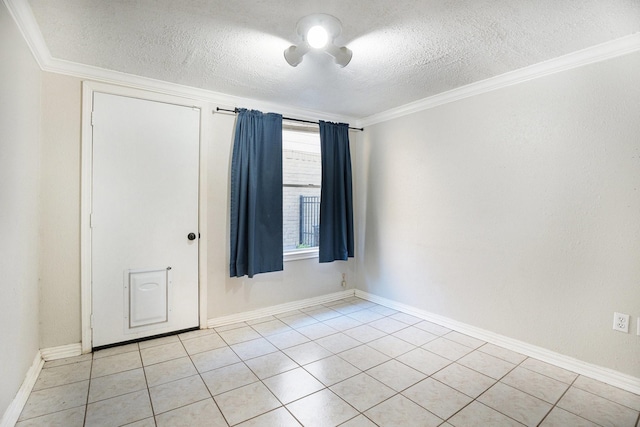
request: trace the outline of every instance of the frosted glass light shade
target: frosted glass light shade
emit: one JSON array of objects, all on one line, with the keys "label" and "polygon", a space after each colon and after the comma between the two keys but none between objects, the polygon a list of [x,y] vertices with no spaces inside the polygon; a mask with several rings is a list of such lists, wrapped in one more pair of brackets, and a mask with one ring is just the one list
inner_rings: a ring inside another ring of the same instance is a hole
[{"label": "frosted glass light shade", "polygon": [[307,41],[311,47],[319,49],[324,47],[328,41],[328,33],[321,25],[317,25],[310,28],[307,34]]}]

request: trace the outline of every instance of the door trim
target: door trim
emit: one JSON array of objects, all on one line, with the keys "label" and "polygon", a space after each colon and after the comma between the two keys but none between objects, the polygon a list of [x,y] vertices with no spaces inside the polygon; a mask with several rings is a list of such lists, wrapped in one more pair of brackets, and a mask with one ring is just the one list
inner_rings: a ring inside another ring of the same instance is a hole
[{"label": "door trim", "polygon": [[207,102],[126,87],[90,81],[83,81],[82,86],[81,168],[80,258],[81,304],[81,343],[82,353],[88,353],[92,351],[92,287],[91,279],[92,275],[91,266],[92,260],[91,241],[92,174],[93,142],[92,122],[93,97],[95,92],[124,96],[196,108],[200,110],[199,176],[198,203],[198,212],[199,234],[205,237],[198,240],[198,271],[199,287],[198,298],[200,328],[206,328],[208,319],[207,312],[207,206],[206,202],[207,188],[207,142],[211,136],[207,112],[211,110],[211,106]]}]

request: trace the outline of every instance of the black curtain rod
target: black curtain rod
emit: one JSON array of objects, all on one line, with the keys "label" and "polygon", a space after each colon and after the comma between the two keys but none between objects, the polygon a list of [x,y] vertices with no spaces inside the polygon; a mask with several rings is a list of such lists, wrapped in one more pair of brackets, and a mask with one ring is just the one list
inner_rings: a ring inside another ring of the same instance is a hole
[{"label": "black curtain rod", "polygon": [[[286,120],[298,122],[313,124],[319,124],[319,122],[318,122],[307,120],[292,118],[283,116],[283,120]],[[237,108],[232,110],[216,107],[216,111],[221,111],[233,113],[237,113],[238,109]],[[349,127],[350,130],[354,130],[363,131],[364,129],[365,128],[361,128]]]}]

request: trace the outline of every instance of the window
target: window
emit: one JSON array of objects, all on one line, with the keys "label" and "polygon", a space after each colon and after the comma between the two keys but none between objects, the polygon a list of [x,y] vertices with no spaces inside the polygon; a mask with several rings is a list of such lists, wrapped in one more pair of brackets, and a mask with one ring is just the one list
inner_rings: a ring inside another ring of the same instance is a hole
[{"label": "window", "polygon": [[285,260],[313,257],[317,256],[319,231],[320,192],[321,188],[321,158],[319,133],[316,129],[306,130],[283,129],[283,244]]}]

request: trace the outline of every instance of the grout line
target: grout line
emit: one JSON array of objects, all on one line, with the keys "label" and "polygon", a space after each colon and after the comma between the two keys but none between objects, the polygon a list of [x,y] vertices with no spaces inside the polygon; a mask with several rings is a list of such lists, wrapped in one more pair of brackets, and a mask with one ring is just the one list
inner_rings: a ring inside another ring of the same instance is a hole
[{"label": "grout line", "polygon": [[[261,413],[241,422],[247,421],[275,411],[284,408],[294,419],[302,424],[289,409],[287,405],[309,397],[314,394],[326,391],[337,397],[346,404],[356,410],[357,414],[353,417],[341,422],[343,424],[362,415],[365,419],[371,420],[363,413],[372,408],[367,408],[364,412],[358,410],[341,396],[334,392],[330,387],[353,378],[359,375],[364,374],[372,378],[376,381],[389,388],[393,391],[392,395],[372,406],[375,407],[399,395],[413,402],[427,412],[432,413],[429,409],[414,401],[403,394],[408,389],[430,378],[439,383],[451,388],[457,392],[468,397],[471,401],[446,418],[445,421],[449,420],[473,403],[476,402],[510,419],[520,422],[512,417],[490,406],[477,400],[499,383],[507,387],[510,387],[526,395],[539,400],[551,406],[539,423],[544,422],[556,408],[564,410],[573,415],[585,420],[587,419],[566,409],[557,406],[558,404],[571,389],[574,388],[610,402],[638,412],[638,411],[623,404],[594,392],[580,388],[575,385],[580,376],[578,375],[569,383],[559,381],[562,385],[569,385],[555,401],[555,403],[548,402],[528,392],[521,389],[502,382],[505,378],[515,370],[521,368],[538,375],[557,381],[556,379],[547,374],[532,370],[523,365],[528,359],[537,360],[537,359],[523,355],[524,359],[517,363],[514,363],[510,360],[486,352],[482,350],[489,343],[484,342],[477,347],[471,347],[446,337],[449,334],[457,331],[449,329],[445,333],[440,335],[415,326],[421,322],[410,324],[394,319],[393,316],[404,312],[395,310],[391,313],[385,314],[379,313],[375,310],[370,310],[382,316],[382,318],[363,322],[356,317],[350,317],[355,313],[374,308],[384,306],[375,304],[366,306],[359,306],[357,310],[352,310],[348,308],[348,304],[357,305],[359,301],[368,301],[357,297],[352,297],[341,300],[331,301],[333,308],[346,303],[344,313],[340,312],[324,304],[317,304],[318,309],[322,308],[336,312],[337,316],[323,320],[318,319],[304,311],[300,310],[296,313],[290,315],[295,316],[300,314],[314,318],[314,323],[307,325],[306,324],[295,327],[285,323],[289,330],[280,332],[277,334],[271,334],[267,331],[268,335],[264,335],[257,330],[254,326],[259,324],[250,325],[245,322],[239,323],[239,327],[249,327],[250,330],[258,334],[259,338],[243,341],[233,344],[234,345],[245,343],[260,339],[273,345],[277,350],[246,359],[240,356],[238,352],[225,340],[215,328],[211,328],[212,332],[219,336],[225,346],[220,348],[228,348],[238,359],[238,361],[224,366],[220,366],[203,372],[199,371],[194,362],[191,355],[186,350],[185,341],[199,339],[204,339],[211,334],[184,339],[177,337],[191,364],[195,370],[197,375],[205,386],[209,397],[177,407],[165,412],[165,413],[191,405],[205,400],[212,399],[218,410],[227,424],[230,424],[204,379],[202,375],[213,370],[223,369],[236,364],[242,363],[245,368],[249,370],[258,380],[229,390],[218,394],[223,394],[251,384],[261,383],[271,395],[273,395],[281,405],[269,411]],[[487,375],[477,370],[458,363],[463,358],[475,352],[479,352],[488,357],[492,357],[514,366],[509,369],[498,379],[488,376],[493,381],[491,386],[490,386],[474,398],[448,384],[435,378],[434,375],[451,366],[457,364],[487,377]],[[276,376],[286,373],[299,368],[321,384],[322,388],[313,392],[297,398],[286,404],[268,387],[265,381]],[[398,391],[390,387],[384,382],[379,380],[371,375],[369,371],[377,367],[390,361],[394,361],[417,371],[426,377]],[[335,355],[338,359],[357,369],[357,373],[342,379],[336,383],[329,386],[326,385],[311,372],[306,368],[311,364],[334,357]],[[416,369],[399,360],[397,358],[417,349],[420,349],[429,353],[445,359],[449,362],[447,365],[435,371],[428,375],[423,372]],[[293,361],[294,367],[268,376],[264,378],[260,378],[254,370],[248,365],[248,361],[273,354],[279,354]],[[379,352],[389,359],[368,367],[364,370],[343,358],[342,353],[365,346],[369,349]],[[312,361],[303,365],[290,357],[285,351],[290,348],[307,343],[315,343],[328,351],[328,355]],[[300,329],[315,325],[322,325],[332,328],[325,322],[339,318],[352,319],[360,324],[346,328],[334,329],[336,330],[328,335],[312,339],[300,332]],[[445,357],[426,348],[424,346],[440,338],[454,342],[470,350],[469,352],[453,360],[448,357]],[[400,354],[395,357],[391,357],[369,345],[371,343],[388,337],[392,337],[401,340],[401,342],[411,345],[411,349]],[[358,342],[355,346],[336,353],[319,344],[318,341],[329,337],[337,336],[339,333]],[[279,348],[272,343],[268,338],[280,334],[289,332],[294,331],[308,339],[305,343],[295,345],[284,348]],[[422,345],[417,345],[395,335],[401,331],[406,330],[413,327],[436,336]],[[362,326],[367,326],[381,332],[383,335],[377,339],[366,342],[361,342],[345,332]],[[89,397],[93,380],[92,374],[95,368],[94,363],[97,360],[102,360],[108,357],[122,355],[130,352],[117,353],[103,358],[95,359],[95,353],[92,354],[90,359],[82,362],[90,361],[89,376],[86,401],[84,405],[85,409],[83,424],[86,425],[88,413]],[[137,351],[145,379],[146,388],[152,411],[154,423],[157,425],[156,415],[151,396],[150,389],[146,371],[146,367],[176,359],[171,359],[145,366],[142,359],[142,350],[137,344],[137,350],[130,351]],[[402,323],[403,327],[390,333],[372,326],[371,324],[385,319],[389,319]],[[276,320],[282,322],[282,318],[272,316],[272,318],[265,318],[265,322]],[[133,370],[139,368],[134,368],[112,373],[107,375],[112,375]],[[636,420],[636,427],[640,427],[640,412]],[[196,375],[189,375],[186,377],[177,379],[165,384],[191,377]],[[543,362],[553,367],[569,371],[550,363]],[[194,354],[200,354],[211,350],[205,350]],[[142,390],[126,393],[121,395],[139,392]],[[148,348],[155,348],[155,345]],[[505,347],[498,346],[500,349]],[[459,332],[458,334],[466,335]],[[60,366],[68,366],[66,364]],[[103,376],[97,378],[103,378]]]}]

